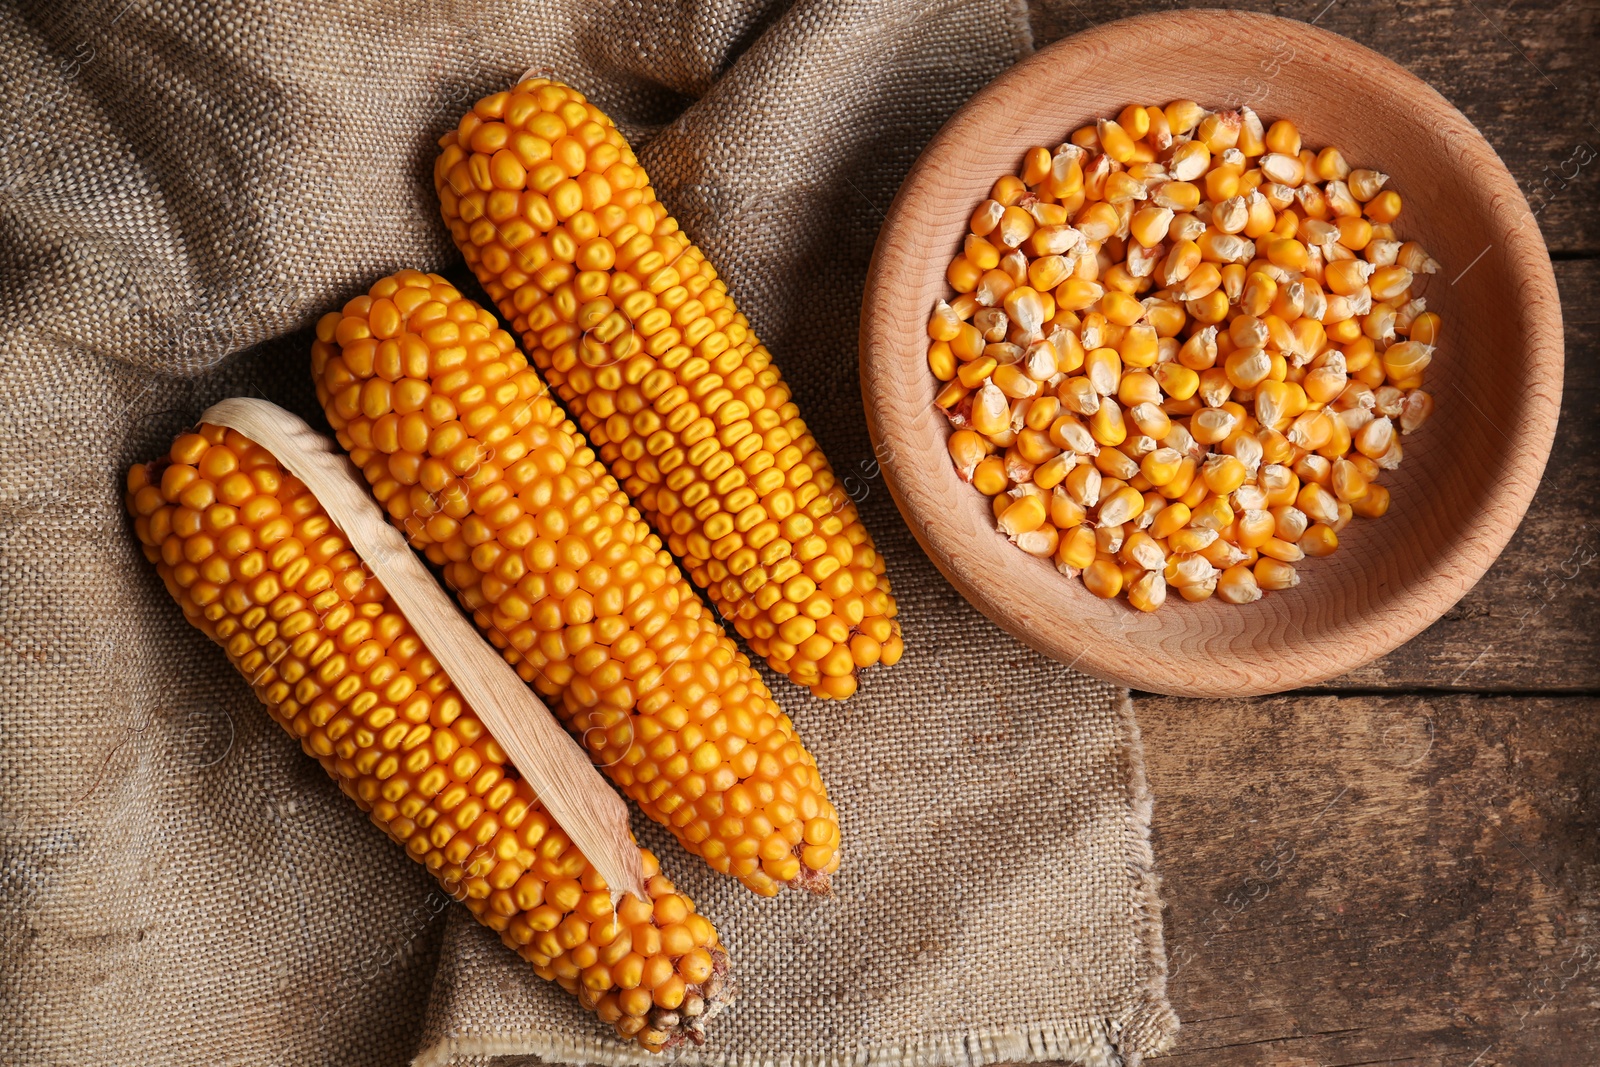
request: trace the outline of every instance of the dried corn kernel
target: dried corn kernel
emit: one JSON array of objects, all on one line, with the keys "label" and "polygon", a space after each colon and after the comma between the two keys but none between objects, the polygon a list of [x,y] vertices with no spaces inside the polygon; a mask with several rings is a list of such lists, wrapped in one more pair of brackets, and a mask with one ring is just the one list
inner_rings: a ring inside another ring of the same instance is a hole
[{"label": "dried corn kernel", "polygon": [[1441,270],[1422,245],[1396,236],[1401,197],[1379,171],[1353,167],[1336,147],[1307,148],[1293,122],[1177,101],[1164,108],[1137,106],[1077,130],[1061,150],[1030,149],[1019,176],[1006,175],[977,209],[947,276],[959,295],[935,304],[928,324],[929,368],[942,385],[936,403],[955,424],[949,447],[959,473],[992,497],[998,528],[1026,551],[1046,555],[1101,596],[1126,595],[1139,610],[1157,610],[1171,585],[1186,599],[1246,603],[1300,581],[1294,564],[1335,551],[1346,522],[1385,513],[1391,497],[1374,479],[1401,460],[1402,436],[1425,424],[1436,401],[1421,385],[1440,333],[1440,319],[1415,292],[1421,277]]}]

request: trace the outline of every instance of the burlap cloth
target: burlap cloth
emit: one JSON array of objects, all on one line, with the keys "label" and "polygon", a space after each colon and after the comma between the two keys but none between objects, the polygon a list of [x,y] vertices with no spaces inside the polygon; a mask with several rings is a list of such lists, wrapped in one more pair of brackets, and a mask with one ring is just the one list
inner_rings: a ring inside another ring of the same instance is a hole
[{"label": "burlap cloth", "polygon": [[0,465],[0,835],[0,1061],[22,1065],[466,1063],[497,1055],[618,1063],[637,1057],[440,894],[267,718],[220,652],[187,625],[137,551],[120,507],[122,471],[156,454],[215,398],[257,393],[312,416],[306,327],[386,271],[458,265],[427,180],[436,138],[477,97],[540,65],[586,89],[634,139],[666,201],[731,282],[886,554],[906,627],[907,656],[895,669],[874,669],[848,704],[822,704],[781,681],[773,686],[816,754],[842,818],[845,860],[831,898],[759,899],[693,861],[637,814],[635,826],[725,935],[741,997],[687,1064],[973,1064],[1005,1060],[1132,1060],[1166,1045],[1177,1024],[1169,1007],[1138,738],[1126,694],[1030,654],[968,608],[920,553],[875,473],[854,374],[860,286],[882,211],[925,140],[964,99],[1030,47],[1025,9],[1007,0],[918,3],[551,2],[324,5],[313,0],[243,3],[226,10],[168,0],[87,0],[0,11],[0,332]]}]

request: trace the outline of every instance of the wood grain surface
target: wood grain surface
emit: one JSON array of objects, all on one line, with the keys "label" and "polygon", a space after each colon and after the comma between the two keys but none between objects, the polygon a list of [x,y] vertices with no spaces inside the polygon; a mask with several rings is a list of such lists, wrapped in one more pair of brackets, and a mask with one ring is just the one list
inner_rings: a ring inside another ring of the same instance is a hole
[{"label": "wood grain surface", "polygon": [[[1467,597],[1425,632],[1375,663],[1326,684],[1326,691],[1223,702],[1136,695],[1155,807],[1155,851],[1164,881],[1173,1004],[1184,1022],[1171,1062],[1198,1065],[1436,1065],[1440,1067],[1576,1067],[1600,1063],[1600,612],[1600,211],[1596,8],[1592,3],[1354,2],[1291,4],[1244,0],[1234,6],[1306,19],[1361,42],[1429,81],[1485,134],[1531,201],[1554,259],[1565,324],[1566,378],[1560,425],[1545,477],[1521,527],[1499,560]],[[1031,6],[1039,44],[1115,18],[1170,6],[1123,1],[1056,0]]]},{"label": "wood grain surface", "polygon": [[1143,699],[1138,709],[1157,806],[1154,845],[1165,883],[1171,999],[1184,1024],[1171,1060],[1175,1064],[1353,1065],[1381,1063],[1487,1067],[1492,1064],[1589,1065],[1600,1059],[1600,848],[1596,844],[1600,702],[1593,698],[1294,696],[1208,703],[1166,698]]},{"label": "wood grain surface", "polygon": [[[1296,21],[1231,11],[1164,11],[1129,22],[1101,24],[1012,68],[969,102],[925,149],[887,214],[865,288],[860,372],[868,419],[888,486],[919,540],[946,577],[989,618],[1035,648],[1097,676],[1160,692],[1215,696],[1272,692],[1331,679],[1392,650],[1439,618],[1483,575],[1513,534],[1537,486],[1554,431],[1562,378],[1559,296],[1535,220],[1495,153],[1455,108],[1403,68],[1348,40]],[[1407,439],[1406,462],[1387,478],[1396,503],[1382,520],[1355,523],[1342,534],[1340,552],[1300,568],[1301,584],[1243,608],[1214,599],[1142,615],[1120,600],[1104,601],[1056,573],[1052,562],[1020,553],[995,531],[988,500],[960,481],[943,453],[950,428],[931,403],[936,383],[926,368],[926,320],[935,300],[949,294],[943,271],[972,211],[998,175],[1013,171],[1027,146],[1057,143],[1074,128],[1134,101],[1160,103],[1185,96],[1206,102],[1250,100],[1266,120],[1292,115],[1309,145],[1335,144],[1353,161],[1381,166],[1405,199],[1401,234],[1420,239],[1444,267],[1425,287],[1428,306],[1445,320],[1441,354],[1429,370],[1429,386],[1442,412],[1427,429]]]}]

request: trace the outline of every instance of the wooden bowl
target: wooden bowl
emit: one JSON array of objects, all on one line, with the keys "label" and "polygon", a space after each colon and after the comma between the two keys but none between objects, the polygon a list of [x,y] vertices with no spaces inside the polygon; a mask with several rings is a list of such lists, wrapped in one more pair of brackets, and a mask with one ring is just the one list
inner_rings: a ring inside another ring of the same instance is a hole
[{"label": "wooden bowl", "polygon": [[[1549,452],[1559,409],[1563,362],[1560,304],[1548,256],[1530,208],[1494,151],[1467,119],[1423,81],[1365,47],[1298,21],[1234,11],[1182,10],[1113,22],[1050,46],[1004,73],[953,116],[915,162],[882,227],[867,280],[860,345],[861,376],[869,427],[891,492],[916,537],[945,576],[985,615],[1031,647],[1093,675],[1143,690],[1194,696],[1261,694],[1321,682],[1385,654],[1439,618],[1482,576],[1512,536],[1534,494]],[[1442,266],[1422,294],[1443,320],[1442,344],[1427,375],[1437,408],[1431,422],[1406,437],[1404,462],[1383,478],[1393,495],[1388,515],[1347,525],[1336,554],[1300,564],[1301,585],[1242,607],[1211,599],[1194,605],[1174,595],[1153,615],[1095,596],[1048,561],[1027,556],[996,531],[988,498],[958,478],[945,448],[951,426],[932,404],[937,384],[928,369],[926,324],[935,301],[950,294],[943,272],[967,232],[967,218],[1001,174],[1016,173],[1027,147],[1057,145],[1073,130],[1133,103],[1162,104],[1184,97],[1211,107],[1250,104],[1267,120],[1290,118],[1312,148],[1336,144],[1353,164],[1384,170],[1404,199],[1399,235],[1420,240]]]}]

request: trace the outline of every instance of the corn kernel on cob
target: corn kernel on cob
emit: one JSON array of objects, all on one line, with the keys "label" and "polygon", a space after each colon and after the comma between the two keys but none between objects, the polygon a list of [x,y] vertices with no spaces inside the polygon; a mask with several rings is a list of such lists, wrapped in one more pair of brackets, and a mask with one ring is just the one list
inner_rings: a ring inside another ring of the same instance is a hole
[{"label": "corn kernel on cob", "polygon": [[266,451],[236,432],[206,425],[177,439],[166,456],[128,471],[126,503],[143,549],[189,621],[221,646],[277,720],[382,829],[436,875],[441,885],[548,980],[555,980],[618,1031],[650,1049],[701,1038],[703,1022],[726,1001],[726,957],[713,927],[663,875],[651,853],[642,854],[650,903],[628,895],[614,911],[605,883],[545,810],[444,674],[310,492]]},{"label": "corn kernel on cob", "polygon": [[656,199],[642,168],[611,120],[572,88],[536,77],[481,100],[442,141],[434,178],[445,220],[468,263],[618,479],[724,616],[769,665],[822,698],[844,698],[856,691],[858,670],[878,662],[894,664],[904,648],[883,561],[790,398],[790,391],[709,264]]},{"label": "corn kernel on cob", "polygon": [[492,314],[437,277],[403,270],[321,320],[311,362],[318,395],[330,423],[394,522],[435,563],[483,632],[539,691],[612,779],[653,819],[672,828],[685,847],[762,895],[776,893],[785,882],[821,889],[838,862],[838,823],[813,759],[753,668],[704,608],[661,545]]}]

